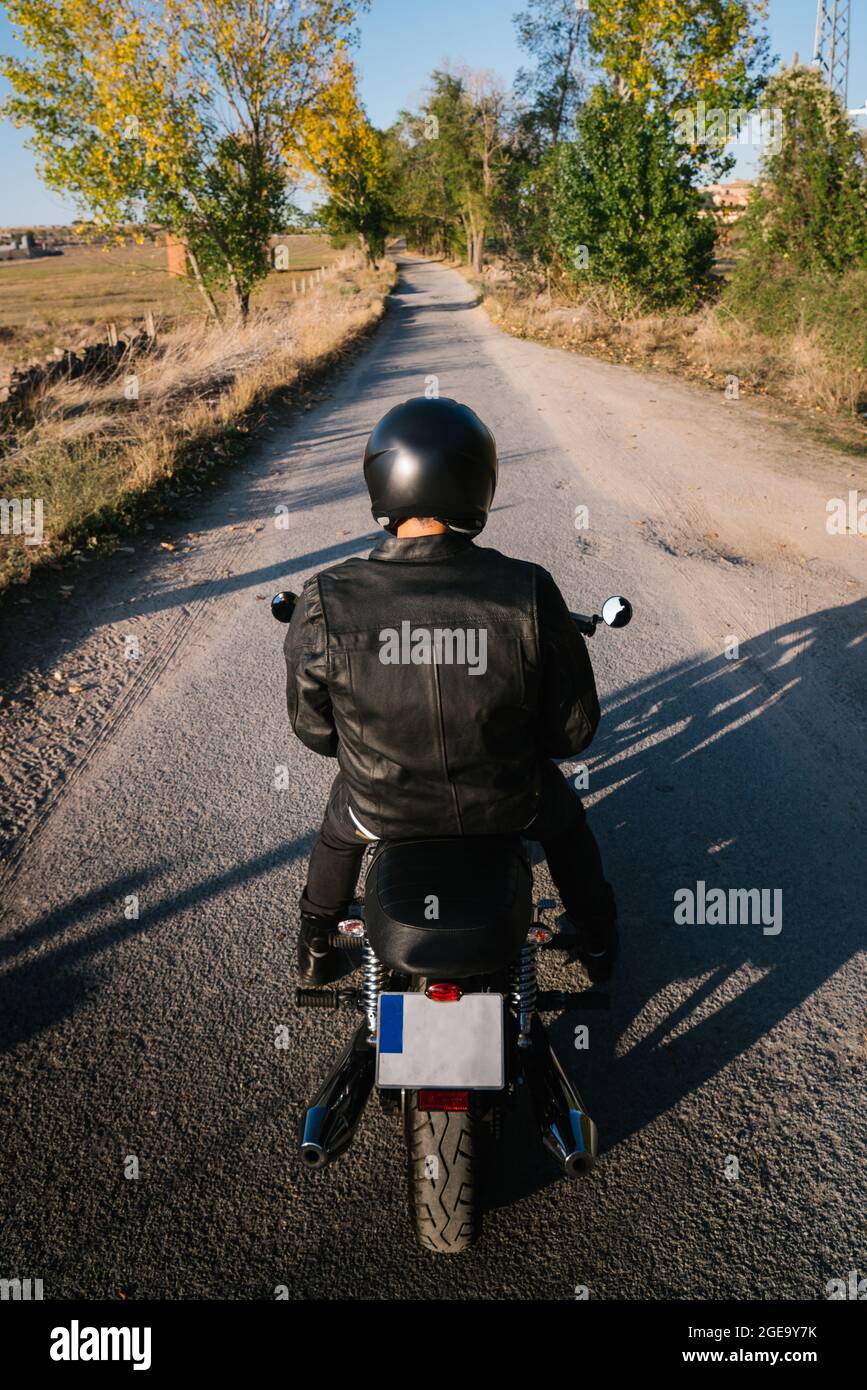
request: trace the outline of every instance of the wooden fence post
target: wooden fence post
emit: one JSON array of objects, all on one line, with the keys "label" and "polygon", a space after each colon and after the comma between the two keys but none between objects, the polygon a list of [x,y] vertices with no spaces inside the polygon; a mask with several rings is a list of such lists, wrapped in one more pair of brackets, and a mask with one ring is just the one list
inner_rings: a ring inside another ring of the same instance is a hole
[{"label": "wooden fence post", "polygon": [[185,277],[187,273],[187,254],[185,244],[170,233],[166,233],[165,237],[166,257],[166,267],[168,275],[173,278]]}]

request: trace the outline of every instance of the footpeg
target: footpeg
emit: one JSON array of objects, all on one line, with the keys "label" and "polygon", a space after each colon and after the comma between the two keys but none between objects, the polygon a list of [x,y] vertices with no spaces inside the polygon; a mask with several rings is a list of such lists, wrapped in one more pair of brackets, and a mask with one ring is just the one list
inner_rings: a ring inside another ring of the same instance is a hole
[{"label": "footpeg", "polygon": [[329,938],[329,945],[332,949],[339,950],[359,950],[363,948],[365,943],[363,932],[361,935],[338,932],[332,934]]},{"label": "footpeg", "polygon": [[297,987],[295,994],[295,1002],[298,1007],[336,1010],[349,1004],[356,1005],[358,1001],[356,990],[345,990],[310,987]]}]

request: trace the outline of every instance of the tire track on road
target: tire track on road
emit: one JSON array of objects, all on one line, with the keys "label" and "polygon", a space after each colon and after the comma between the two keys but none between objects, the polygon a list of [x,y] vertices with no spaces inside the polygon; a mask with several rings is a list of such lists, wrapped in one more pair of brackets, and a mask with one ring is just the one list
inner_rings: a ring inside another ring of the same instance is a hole
[{"label": "tire track on road", "polygon": [[236,534],[225,541],[218,555],[203,576],[194,580],[196,588],[203,588],[203,592],[180,611],[160,637],[156,646],[136,677],[121,694],[112,712],[103,720],[72,767],[52,789],[28,827],[11,847],[0,877],[0,895],[7,897],[13,888],[24,855],[38,840],[43,830],[67,795],[105,744],[115,737],[130,717],[147,697],[185,641],[194,632],[212,601],[219,598],[221,586],[230,558],[252,540],[248,535]]}]

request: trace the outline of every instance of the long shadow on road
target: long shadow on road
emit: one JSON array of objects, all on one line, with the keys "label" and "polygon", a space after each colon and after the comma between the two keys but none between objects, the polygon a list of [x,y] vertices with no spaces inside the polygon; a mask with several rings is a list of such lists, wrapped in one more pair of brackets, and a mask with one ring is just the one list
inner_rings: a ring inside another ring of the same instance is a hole
[{"label": "long shadow on road", "polygon": [[192,909],[200,909],[240,886],[251,885],[286,867],[308,851],[312,842],[309,836],[260,855],[176,893],[159,897],[138,920],[129,920],[123,915],[124,901],[129,894],[139,894],[171,869],[171,865],[150,865],[146,870],[111,880],[38,919],[29,926],[0,942],[0,961],[12,962],[19,954],[29,957],[18,965],[12,965],[0,978],[0,1052],[11,1051],[20,1043],[70,1017],[91,997],[99,985],[86,972],[87,963],[114,950],[138,934],[154,932]]},{"label": "long shadow on road", "polygon": [[[589,814],[620,902],[622,950],[607,1014],[562,1014],[548,1030],[599,1128],[603,1153],[642,1130],[749,1050],[826,983],[863,945],[863,907],[867,894],[864,858],[863,770],[852,756],[865,745],[857,692],[867,690],[867,602],[861,600],[845,608],[811,614],[742,644],[738,662],[721,657],[679,665],[614,695],[590,759],[590,789],[601,796]],[[674,925],[674,894],[701,881],[708,887],[782,890],[782,930],[766,935],[762,925]],[[510,1126],[489,1196],[492,1205],[508,1204],[558,1179],[528,1124]],[[832,746],[810,756],[810,740],[831,697],[839,708],[851,699],[850,747]],[[590,1048],[575,1051],[575,1026],[589,1025]],[[744,1117],[726,1116],[728,1132],[736,1136]]]},{"label": "long shadow on road", "polygon": [[[599,1125],[604,1150],[611,1150],[664,1114],[750,1049],[830,979],[860,947],[858,907],[865,900],[864,867],[856,852],[864,791],[852,753],[864,745],[853,695],[867,687],[867,602],[813,614],[743,643],[738,662],[719,657],[676,665],[613,695],[590,765],[594,826],[620,899],[624,949],[607,1016],[563,1015],[551,1025],[551,1034]],[[156,901],[140,922],[106,921],[106,909],[165,870],[157,864],[135,879],[114,880],[38,919],[3,945],[8,968],[0,984],[0,1042],[5,1050],[68,1019],[105,983],[87,974],[88,961],[112,952],[134,932],[152,931],[230,890],[261,879],[307,852],[308,836]],[[782,890],[782,931],[765,935],[762,925],[676,926],[673,922],[674,893],[702,881],[710,887]],[[559,1179],[528,1126],[510,1127],[487,1198],[492,1206],[508,1204]],[[843,707],[852,694],[851,748],[814,748],[817,713],[830,698]],[[581,1054],[573,1047],[575,1022],[589,1022],[592,1048]],[[346,1029],[335,1027],[335,1052]]]},{"label": "long shadow on road", "polygon": [[[800,755],[797,730],[810,727],[826,685],[821,667],[833,673],[837,691],[865,689],[865,604],[793,621],[744,644],[737,664],[720,658],[682,664],[614,695],[591,764],[591,787],[599,795],[591,817],[620,900],[624,945],[607,1021],[583,1018],[602,1042],[581,1055],[572,1046],[576,1014],[555,1021],[550,1031],[599,1125],[605,1150],[643,1129],[756,1043],[835,973],[861,945],[856,914],[863,868],[853,851],[862,810],[856,767],[833,769]],[[117,921],[81,932],[82,925],[142,885],[149,874],[110,882],[46,915],[3,944],[8,968],[0,986],[0,1040],[6,1049],[74,1014],[96,987],[84,968],[89,960],[113,949],[135,932],[155,930],[183,912],[270,873],[305,852],[306,841],[282,847],[155,903],[140,922]],[[701,880],[714,887],[782,889],[783,925],[779,935],[765,935],[761,926],[673,926],[673,894]],[[554,1170],[538,1157],[533,1135],[525,1128],[505,1148],[490,1199],[497,1206],[556,1180]]]}]

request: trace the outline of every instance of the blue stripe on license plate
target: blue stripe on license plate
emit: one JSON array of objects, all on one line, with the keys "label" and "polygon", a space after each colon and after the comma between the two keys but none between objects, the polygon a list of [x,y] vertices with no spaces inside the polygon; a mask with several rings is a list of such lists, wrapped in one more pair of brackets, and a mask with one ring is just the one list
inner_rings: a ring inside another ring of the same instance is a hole
[{"label": "blue stripe on license plate", "polygon": [[379,1049],[381,1053],[403,1053],[403,996],[398,994],[380,996],[379,1021]]}]

